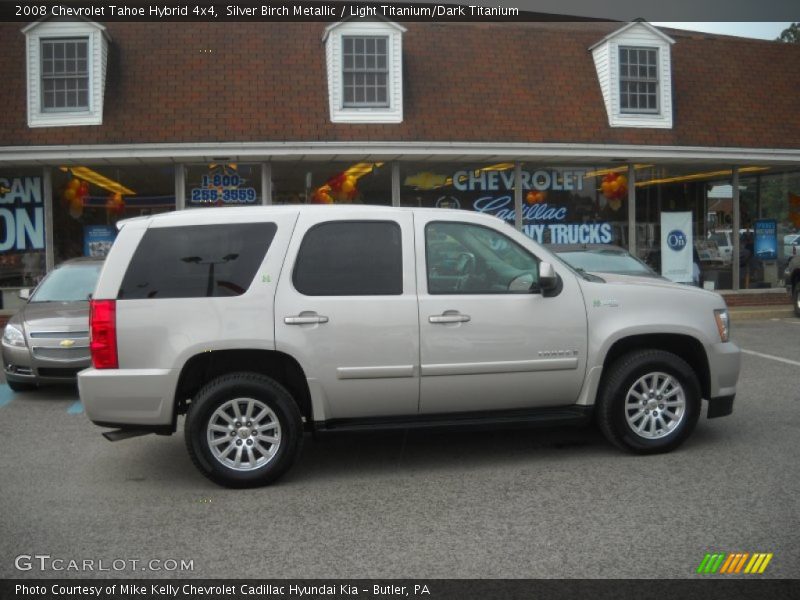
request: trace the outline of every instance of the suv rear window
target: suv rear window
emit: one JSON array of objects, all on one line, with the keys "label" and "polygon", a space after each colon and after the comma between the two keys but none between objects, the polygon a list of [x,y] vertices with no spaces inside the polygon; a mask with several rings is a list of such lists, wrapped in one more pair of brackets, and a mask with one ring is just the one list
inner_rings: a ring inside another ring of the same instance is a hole
[{"label": "suv rear window", "polygon": [[119,299],[218,297],[242,295],[248,289],[275,235],[277,227],[274,223],[245,223],[174,227],[152,228],[146,231],[128,267],[118,294]]},{"label": "suv rear window", "polygon": [[302,294],[310,296],[402,295],[402,264],[401,231],[397,223],[381,221],[368,221],[360,222],[336,221],[316,225],[307,232],[300,247],[293,275],[294,286]]}]

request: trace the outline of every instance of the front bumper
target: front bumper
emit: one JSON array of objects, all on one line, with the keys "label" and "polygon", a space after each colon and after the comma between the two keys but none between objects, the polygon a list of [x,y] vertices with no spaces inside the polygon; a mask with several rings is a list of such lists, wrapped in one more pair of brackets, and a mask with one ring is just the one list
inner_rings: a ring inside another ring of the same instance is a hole
[{"label": "front bumper", "polygon": [[707,356],[709,364],[709,399],[734,397],[737,391],[736,387],[740,370],[740,351],[737,345],[731,342],[713,344],[707,348]]},{"label": "front bumper", "polygon": [[10,346],[3,342],[1,345],[2,351],[3,368],[6,379],[14,382],[35,384],[42,383],[67,383],[74,382],[76,377],[79,372],[89,367],[91,362],[88,355],[77,360],[48,360],[34,357],[28,347]]},{"label": "front bumper", "polygon": [[716,418],[732,414],[735,395],[731,395],[729,396],[725,396],[714,398],[710,398],[708,402],[707,418]]}]

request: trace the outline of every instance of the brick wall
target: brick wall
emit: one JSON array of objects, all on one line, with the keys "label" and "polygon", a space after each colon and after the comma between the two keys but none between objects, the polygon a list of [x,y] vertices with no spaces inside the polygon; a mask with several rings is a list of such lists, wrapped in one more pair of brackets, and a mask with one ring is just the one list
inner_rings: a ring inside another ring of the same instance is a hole
[{"label": "brick wall", "polygon": [[671,130],[610,128],[589,47],[621,24],[617,23],[408,23],[404,41],[404,123],[392,125],[351,125],[330,123],[323,38],[324,23],[139,23],[105,23],[112,40],[106,87],[104,123],[98,127],[27,128],[24,36],[18,23],[0,23],[0,107],[0,145],[61,145],[187,142],[330,141],[426,141],[550,142],[777,148],[800,148],[800,45],[718,36],[670,32],[677,40],[672,49],[675,127]]}]

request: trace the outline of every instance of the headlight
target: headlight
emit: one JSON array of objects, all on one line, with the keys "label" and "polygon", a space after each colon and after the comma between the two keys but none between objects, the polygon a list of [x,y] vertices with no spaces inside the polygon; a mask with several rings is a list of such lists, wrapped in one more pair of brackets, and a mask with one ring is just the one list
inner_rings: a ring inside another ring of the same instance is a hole
[{"label": "headlight", "polygon": [[26,346],[24,335],[19,327],[11,324],[7,324],[3,334],[3,342],[9,346],[24,347]]},{"label": "headlight", "polygon": [[715,309],[714,314],[721,342],[729,342],[729,315],[727,309]]}]

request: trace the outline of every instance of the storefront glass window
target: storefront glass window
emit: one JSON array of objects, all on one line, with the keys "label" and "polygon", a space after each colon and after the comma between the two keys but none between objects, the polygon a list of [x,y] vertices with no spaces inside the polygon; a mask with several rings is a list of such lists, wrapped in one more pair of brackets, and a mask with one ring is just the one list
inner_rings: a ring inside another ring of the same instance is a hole
[{"label": "storefront glass window", "polygon": [[197,208],[215,206],[250,206],[262,204],[261,164],[215,163],[198,165],[189,165],[186,170],[186,200],[185,207],[190,208]]},{"label": "storefront glass window", "polygon": [[0,309],[14,309],[19,303],[17,296],[19,288],[36,286],[45,273],[45,214],[42,169],[13,168],[0,170],[0,297],[2,301]]},{"label": "storefront glass window", "polygon": [[[639,257],[650,265],[655,271],[672,280],[715,289],[730,289],[732,284],[731,246],[716,244],[717,234],[730,229],[732,220],[731,197],[731,167],[716,164],[664,165],[635,164],[636,194],[636,250]],[[665,259],[662,248],[668,249]]]},{"label": "storefront glass window", "polygon": [[752,172],[744,172],[740,177],[740,200],[743,266],[740,283],[742,288],[767,288],[784,286],[782,279],[785,266],[792,256],[800,253],[800,170],[786,170],[779,167]]},{"label": "storefront glass window", "polygon": [[53,169],[53,211],[55,263],[81,256],[105,257],[116,235],[116,223],[121,219],[175,210],[175,182],[173,165],[103,166],[62,167]]},{"label": "storefront glass window", "polygon": [[[627,168],[607,168],[582,166],[546,166],[527,162],[522,165],[522,229],[525,234],[541,243],[567,244],[574,243],[603,243],[625,245],[627,221],[627,183],[624,173]],[[405,206],[460,208],[497,216],[513,226],[515,221],[514,191],[515,163],[478,164],[422,163],[401,163],[401,204]]]},{"label": "storefront glass window", "polygon": [[391,205],[391,164],[379,162],[343,161],[310,162],[296,161],[274,161],[272,165],[273,204],[356,204]]}]

